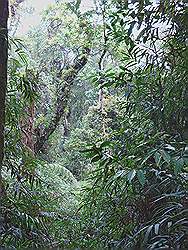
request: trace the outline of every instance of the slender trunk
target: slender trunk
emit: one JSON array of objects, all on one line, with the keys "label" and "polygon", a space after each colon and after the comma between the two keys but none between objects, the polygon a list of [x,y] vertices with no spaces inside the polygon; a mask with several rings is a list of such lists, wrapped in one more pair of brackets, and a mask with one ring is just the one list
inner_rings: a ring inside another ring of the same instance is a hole
[{"label": "slender trunk", "polygon": [[8,48],[8,32],[7,28],[8,14],[8,0],[0,0],[0,197],[2,196],[4,192],[3,188],[2,179],[2,165],[4,154],[4,135],[5,115],[5,98],[6,94],[7,78],[7,68]]}]

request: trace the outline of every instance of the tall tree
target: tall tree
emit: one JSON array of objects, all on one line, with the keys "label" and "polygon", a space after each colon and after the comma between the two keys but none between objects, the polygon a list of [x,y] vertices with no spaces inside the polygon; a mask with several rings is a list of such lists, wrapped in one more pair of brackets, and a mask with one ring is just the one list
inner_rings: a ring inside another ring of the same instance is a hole
[{"label": "tall tree", "polygon": [[0,195],[1,197],[3,193],[2,176],[1,172],[2,168],[2,164],[4,155],[4,135],[5,115],[5,99],[6,95],[7,77],[7,69],[8,49],[8,31],[7,27],[8,15],[8,0],[0,0]]},{"label": "tall tree", "polygon": [[[64,76],[63,79],[64,84],[61,88],[58,94],[56,102],[56,109],[54,113],[54,115],[50,121],[49,126],[44,129],[42,131],[39,129],[36,130],[41,132],[37,135],[37,139],[35,145],[35,152],[36,154],[42,149],[44,145],[47,141],[52,133],[55,131],[59,124],[62,118],[65,118],[65,111],[67,107],[70,97],[73,83],[76,78],[78,74],[84,67],[88,61],[88,57],[90,53],[90,48],[84,48],[84,52],[82,56],[77,60],[76,61],[74,65],[72,65],[68,75]],[[60,72],[61,76],[62,72]]]}]

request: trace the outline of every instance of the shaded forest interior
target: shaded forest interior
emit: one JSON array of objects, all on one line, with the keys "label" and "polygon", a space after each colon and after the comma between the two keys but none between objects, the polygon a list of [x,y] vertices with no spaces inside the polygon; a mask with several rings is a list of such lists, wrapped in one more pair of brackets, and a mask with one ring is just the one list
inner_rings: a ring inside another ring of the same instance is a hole
[{"label": "shaded forest interior", "polygon": [[0,249],[118,249],[188,249],[188,22],[188,0],[102,0],[88,1],[90,8],[83,7],[86,2],[82,0],[63,1],[55,0],[42,11],[39,24],[31,26],[26,34],[21,34],[20,27],[28,19],[24,16],[34,15],[35,11],[27,0],[0,0]]}]

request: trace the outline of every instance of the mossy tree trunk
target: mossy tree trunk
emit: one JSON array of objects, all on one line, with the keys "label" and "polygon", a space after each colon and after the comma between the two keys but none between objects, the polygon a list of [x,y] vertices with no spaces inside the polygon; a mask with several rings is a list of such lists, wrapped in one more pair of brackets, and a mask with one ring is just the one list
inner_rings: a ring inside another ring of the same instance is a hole
[{"label": "mossy tree trunk", "polygon": [[[57,96],[56,104],[56,108],[54,112],[54,114],[51,119],[48,126],[43,129],[43,131],[40,131],[40,128],[36,128],[37,134],[37,139],[35,145],[34,144],[35,149],[35,153],[36,155],[41,151],[51,135],[52,135],[59,125],[62,118],[65,118],[65,111],[67,107],[70,97],[73,83],[79,73],[84,67],[87,64],[91,49],[89,48],[84,48],[83,51],[83,55],[78,59],[75,62],[71,67],[68,74],[64,76],[62,80],[63,82],[62,87],[59,92]],[[61,75],[62,71],[61,73],[60,71],[60,77]]]}]

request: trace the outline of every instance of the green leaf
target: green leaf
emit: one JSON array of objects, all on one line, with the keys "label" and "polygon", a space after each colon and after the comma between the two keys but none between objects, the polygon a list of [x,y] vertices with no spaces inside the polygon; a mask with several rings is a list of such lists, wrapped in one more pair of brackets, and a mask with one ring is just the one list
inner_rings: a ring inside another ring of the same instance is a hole
[{"label": "green leaf", "polygon": [[93,163],[99,161],[102,157],[102,155],[98,155],[94,157],[93,157],[91,161]]},{"label": "green leaf", "polygon": [[78,10],[80,8],[81,0],[77,0],[75,6],[76,10]]},{"label": "green leaf", "polygon": [[184,162],[183,158],[181,158],[173,160],[174,164],[174,171],[175,175],[178,175],[181,171],[183,167],[184,163]]},{"label": "green leaf", "polygon": [[85,158],[89,158],[90,159],[94,157],[95,155],[96,157],[97,152],[93,151],[88,152],[85,156]]},{"label": "green leaf", "polygon": [[165,149],[172,151],[175,151],[175,148],[169,144],[166,144],[165,147]]},{"label": "green leaf", "polygon": [[128,35],[129,37],[132,33],[134,26],[136,23],[136,21],[132,21],[130,24],[130,26],[128,30]]},{"label": "green leaf", "polygon": [[167,162],[165,163],[170,163],[171,161],[171,156],[164,150],[160,150],[160,152],[164,160],[165,161]]},{"label": "green leaf", "polygon": [[81,150],[78,152],[85,153],[90,152],[94,150],[95,149],[92,148],[88,149]]},{"label": "green leaf", "polygon": [[136,170],[133,170],[129,172],[127,176],[127,178],[130,184],[136,175]]},{"label": "green leaf", "polygon": [[155,224],[155,234],[158,235],[159,234],[160,224],[156,223],[158,224]]},{"label": "green leaf", "polygon": [[124,170],[119,170],[114,176],[113,178],[116,179],[120,177],[122,177],[126,175],[126,171]]},{"label": "green leaf", "polygon": [[155,153],[156,149],[154,149],[149,152],[149,153],[144,159],[141,164],[141,165],[145,164],[150,157]]},{"label": "green leaf", "polygon": [[154,158],[156,163],[158,167],[160,166],[160,162],[162,157],[160,153],[156,152],[154,155]]},{"label": "green leaf", "polygon": [[146,179],[145,180],[145,175],[143,170],[138,170],[137,173],[137,177],[141,185],[144,186]]},{"label": "green leaf", "polygon": [[104,147],[108,147],[112,145],[112,142],[110,141],[106,141],[102,143],[100,147],[103,148]]},{"label": "green leaf", "polygon": [[111,159],[106,158],[108,159],[101,160],[99,164],[100,167],[103,167],[109,164],[109,162],[110,164],[112,159],[110,158]]},{"label": "green leaf", "polygon": [[153,225],[149,226],[146,232],[144,239],[144,243],[147,243],[149,238],[149,236],[153,228]]},{"label": "green leaf", "polygon": [[143,28],[137,37],[136,41],[137,40],[140,40],[143,36],[145,34],[146,28],[144,28],[144,30]]}]

